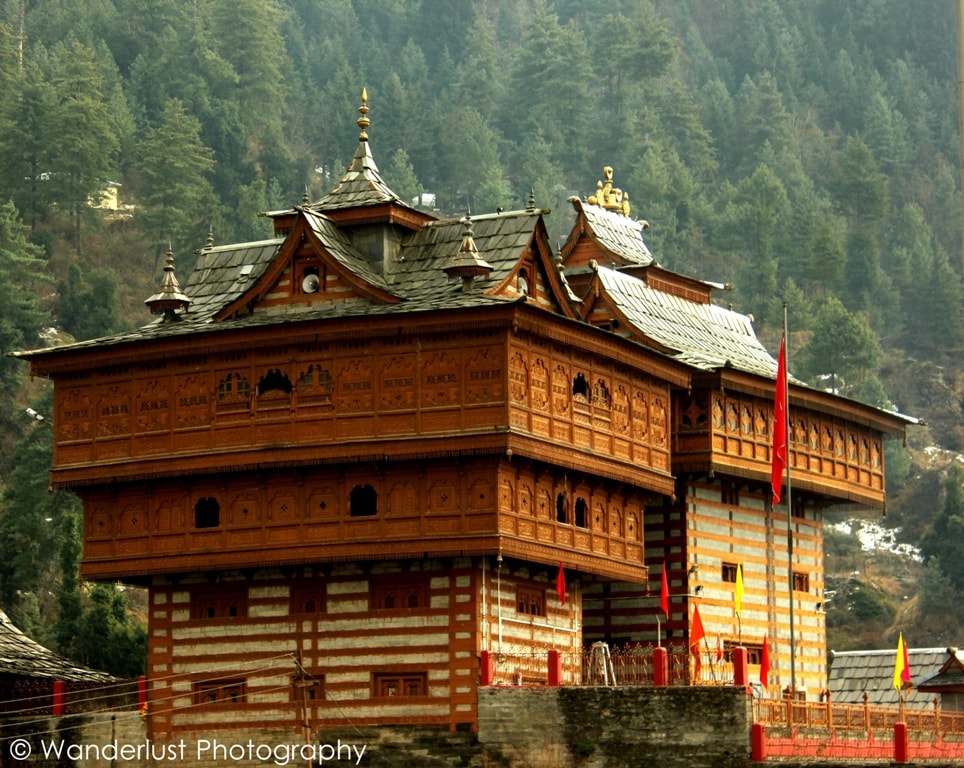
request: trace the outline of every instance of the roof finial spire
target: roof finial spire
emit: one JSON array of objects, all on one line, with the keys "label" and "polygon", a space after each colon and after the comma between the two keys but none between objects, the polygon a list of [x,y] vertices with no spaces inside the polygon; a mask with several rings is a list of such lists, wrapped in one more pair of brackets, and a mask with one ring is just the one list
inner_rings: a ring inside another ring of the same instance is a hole
[{"label": "roof finial spire", "polygon": [[459,278],[462,282],[462,290],[467,290],[471,287],[475,277],[487,277],[493,268],[480,254],[474,240],[474,234],[471,216],[468,211],[461,221],[464,227],[462,240],[458,253],[449,259],[443,267],[443,271],[451,278]]},{"label": "roof finial spire", "polygon": [[156,293],[144,301],[153,313],[164,315],[164,323],[177,321],[176,310],[186,310],[192,300],[182,292],[174,273],[174,256],[172,248],[169,243],[169,248],[166,255],[166,263],[164,269],[164,275]]},{"label": "roof finial spire", "polygon": [[361,129],[359,136],[360,141],[368,141],[367,129],[371,122],[367,116],[369,109],[367,105],[367,87],[363,87],[361,98],[362,103],[358,110],[361,115],[357,120],[357,124]]}]

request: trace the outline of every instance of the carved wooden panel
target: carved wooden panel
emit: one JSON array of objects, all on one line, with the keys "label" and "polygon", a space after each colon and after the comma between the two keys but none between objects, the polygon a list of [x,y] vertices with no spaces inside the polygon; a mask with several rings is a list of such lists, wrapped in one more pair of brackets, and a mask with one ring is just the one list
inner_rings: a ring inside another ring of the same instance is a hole
[{"label": "carved wooden panel", "polygon": [[479,349],[470,355],[465,366],[465,394],[464,398],[466,405],[503,401],[504,396],[504,370],[497,347]]},{"label": "carved wooden panel", "polygon": [[[788,438],[790,471],[807,473],[815,483],[822,477],[833,482],[826,488],[854,485],[880,493],[884,488],[881,439],[879,435],[832,417],[798,409],[792,413]],[[760,465],[764,470],[771,462],[773,405],[751,396],[722,395],[718,393],[695,393],[689,397],[680,398],[674,420],[680,435],[680,445],[686,445],[691,450],[711,450],[715,453]],[[710,422],[704,426],[693,419],[693,402],[709,397]],[[709,437],[708,443],[683,442],[682,435],[701,433]]]}]

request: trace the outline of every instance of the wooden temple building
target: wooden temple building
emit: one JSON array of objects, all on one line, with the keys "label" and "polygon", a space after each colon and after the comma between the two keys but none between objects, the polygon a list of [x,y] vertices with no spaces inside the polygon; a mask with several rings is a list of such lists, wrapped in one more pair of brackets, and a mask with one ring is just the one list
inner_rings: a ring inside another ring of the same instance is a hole
[{"label": "wooden temple building", "polygon": [[[792,510],[771,507],[769,488],[776,361],[757,339],[748,317],[712,302],[715,285],[670,272],[655,260],[609,169],[589,199],[572,199],[577,221],[561,251],[553,252],[540,207],[444,219],[406,205],[382,180],[371,152],[367,98],[363,94],[358,149],[339,185],[321,199],[271,213],[276,236],[265,241],[201,247],[193,271],[178,279],[170,253],[162,283],[147,303],[158,318],[135,332],[19,354],[55,386],[53,486],[78,493],[84,504],[83,577],[142,585],[149,590],[150,733],[337,723],[475,726],[482,655],[559,652],[564,680],[579,682],[581,652],[595,642],[688,645],[695,608],[700,609],[707,653],[739,644],[748,647],[751,671],[768,636],[772,696],[790,684],[791,663],[799,693],[815,697],[827,685],[821,510],[845,502],[882,508],[884,501],[883,439],[904,434],[904,419],[800,384],[790,384]],[[661,576],[666,568],[670,615],[660,611]],[[745,587],[739,617],[733,607],[739,567]],[[709,682],[704,671],[683,670],[683,682]]]}]

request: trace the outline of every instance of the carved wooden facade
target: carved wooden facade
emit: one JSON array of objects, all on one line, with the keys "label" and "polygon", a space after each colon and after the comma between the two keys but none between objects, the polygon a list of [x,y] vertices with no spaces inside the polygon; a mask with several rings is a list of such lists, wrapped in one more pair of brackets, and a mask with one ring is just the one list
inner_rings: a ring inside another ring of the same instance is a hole
[{"label": "carved wooden facade", "polygon": [[[780,570],[791,570],[768,495],[774,364],[745,317],[711,304],[709,285],[659,269],[642,240],[643,223],[577,200],[577,225],[557,259],[538,208],[439,222],[399,201],[378,176],[367,142],[367,106],[363,103],[360,144],[346,177],[320,201],[273,214],[277,237],[271,241],[204,248],[183,291],[176,281],[170,256],[161,289],[147,301],[163,319],[130,334],[27,354],[34,373],[54,379],[54,483],[84,498],[84,576],[144,584],[150,588],[150,726],[155,734],[220,727],[282,727],[298,722],[474,724],[480,652],[533,653],[552,647],[576,658],[587,642],[687,637],[694,603],[699,598],[707,631],[729,645],[769,632],[781,665],[789,619]],[[799,620],[806,633],[806,688],[824,685],[825,631],[814,607],[822,592],[821,508],[836,501],[883,502],[882,435],[904,430],[897,417],[794,385],[790,461],[796,484],[794,569],[801,571]],[[745,568],[747,609],[741,626],[732,614],[732,565]],[[658,616],[659,576],[666,567],[672,591],[670,616]],[[560,566],[568,583],[565,603],[554,585]]]}]

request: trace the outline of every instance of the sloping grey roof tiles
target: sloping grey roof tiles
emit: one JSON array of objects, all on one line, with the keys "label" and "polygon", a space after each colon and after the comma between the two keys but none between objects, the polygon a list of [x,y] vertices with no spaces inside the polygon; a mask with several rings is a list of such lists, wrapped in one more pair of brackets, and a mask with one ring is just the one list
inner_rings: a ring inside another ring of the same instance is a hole
[{"label": "sloping grey roof tiles", "polygon": [[360,207],[392,202],[408,207],[390,188],[381,177],[373,157],[367,140],[361,139],[348,169],[336,187],[329,193],[308,207],[317,211],[334,210]]},{"label": "sloping grey roof tiles", "polygon": [[[448,286],[451,290],[459,290],[458,281],[449,281],[442,269],[459,252],[465,230],[462,220],[449,219],[430,222],[422,227],[403,243],[398,260],[391,265],[391,272],[388,278],[394,290],[410,299],[427,298]],[[541,210],[511,212],[472,217],[473,239],[479,254],[493,269],[489,276],[479,282],[477,287],[481,291],[497,285],[509,275],[532,236]]]},{"label": "sloping grey roof tiles", "polygon": [[771,378],[776,377],[777,363],[757,338],[747,316],[711,303],[699,303],[649,287],[645,281],[611,268],[599,266],[597,273],[607,293],[616,306],[639,332],[659,345],[670,350],[670,356],[690,366],[707,371],[727,367]]},{"label": "sloping grey roof tiles", "polygon": [[[862,704],[864,691],[868,694],[868,704],[873,705],[898,706],[900,697],[893,685],[893,676],[896,658],[896,649],[864,651],[832,652],[828,683],[832,702]],[[907,649],[913,688],[904,692],[905,705],[909,707],[924,708],[933,706],[934,694],[919,692],[916,687],[922,682],[933,676],[941,667],[947,657],[947,648],[928,648],[924,649]]]},{"label": "sloping grey roof tiles", "polygon": [[643,239],[644,223],[594,205],[582,202],[577,198],[572,198],[572,202],[584,215],[592,234],[602,246],[623,259],[626,265],[649,266],[656,263]]},{"label": "sloping grey roof tiles", "polygon": [[100,682],[107,683],[117,680],[112,675],[78,665],[58,655],[29,638],[18,629],[4,612],[0,610],[0,675],[40,678],[70,682],[96,683]]}]

